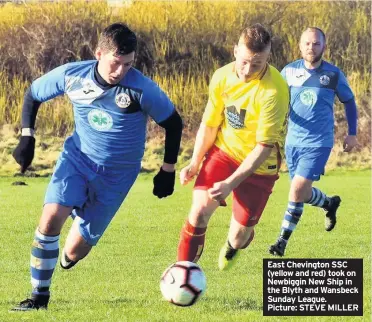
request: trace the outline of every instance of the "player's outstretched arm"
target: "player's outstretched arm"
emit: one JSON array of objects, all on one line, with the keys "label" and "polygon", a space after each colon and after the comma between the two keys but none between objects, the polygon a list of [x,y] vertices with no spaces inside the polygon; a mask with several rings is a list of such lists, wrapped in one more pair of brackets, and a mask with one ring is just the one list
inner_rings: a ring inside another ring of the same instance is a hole
[{"label": "player's outstretched arm", "polygon": [[159,198],[163,198],[173,194],[174,189],[175,179],[175,164],[176,164],[179,151],[182,133],[183,125],[182,120],[180,116],[175,109],[171,116],[158,124],[166,130],[165,139],[165,143],[164,162],[159,171],[157,175],[154,177],[153,182],[154,183],[153,194]]},{"label": "player's outstretched arm", "polygon": [[24,99],[24,102],[22,110],[22,131],[19,144],[17,146],[12,155],[16,161],[21,167],[21,173],[24,173],[29,166],[31,165],[34,155],[35,146],[34,129],[37,112],[41,102],[34,99],[31,92],[31,87],[26,92]]}]

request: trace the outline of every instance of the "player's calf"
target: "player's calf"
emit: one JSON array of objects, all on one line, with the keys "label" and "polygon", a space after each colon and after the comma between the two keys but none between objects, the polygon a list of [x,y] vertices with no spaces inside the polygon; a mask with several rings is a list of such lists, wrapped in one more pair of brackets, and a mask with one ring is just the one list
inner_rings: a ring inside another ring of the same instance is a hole
[{"label": "player's calf", "polygon": [[72,261],[71,258],[70,260],[66,254],[64,248],[61,255],[60,264],[60,266],[64,269],[69,269],[76,265],[78,261]]},{"label": "player's calf", "polygon": [[218,265],[220,270],[227,270],[229,269],[236,263],[239,256],[241,250],[247,248],[253,240],[255,233],[253,229],[248,239],[242,247],[238,249],[233,248],[228,240],[226,242],[222,248],[221,248],[219,256]]}]

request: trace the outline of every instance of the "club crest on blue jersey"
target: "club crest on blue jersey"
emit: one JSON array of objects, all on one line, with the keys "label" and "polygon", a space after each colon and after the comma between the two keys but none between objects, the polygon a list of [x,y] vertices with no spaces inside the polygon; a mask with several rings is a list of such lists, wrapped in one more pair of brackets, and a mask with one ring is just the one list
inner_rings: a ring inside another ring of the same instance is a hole
[{"label": "club crest on blue jersey", "polygon": [[116,94],[115,100],[116,104],[121,108],[127,108],[131,103],[131,101],[129,95],[125,93],[121,93],[117,95]]},{"label": "club crest on blue jersey", "polygon": [[317,96],[315,92],[313,90],[307,89],[303,91],[302,91],[300,95],[300,99],[303,104],[307,106],[314,106],[317,100]]},{"label": "club crest on blue jersey", "polygon": [[320,82],[322,85],[327,86],[330,82],[330,77],[326,75],[322,75],[319,80],[320,80]]},{"label": "club crest on blue jersey", "polygon": [[92,109],[88,114],[88,120],[91,127],[99,131],[105,131],[111,129],[113,125],[113,120],[111,116],[111,115],[104,111],[97,109]]}]

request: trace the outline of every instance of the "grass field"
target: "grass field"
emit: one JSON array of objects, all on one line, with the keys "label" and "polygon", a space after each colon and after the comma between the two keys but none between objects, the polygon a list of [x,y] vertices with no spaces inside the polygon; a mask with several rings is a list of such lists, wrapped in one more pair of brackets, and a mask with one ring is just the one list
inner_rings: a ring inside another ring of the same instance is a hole
[{"label": "grass field", "polygon": [[[52,287],[52,298],[48,311],[9,314],[8,310],[17,302],[29,295],[29,254],[34,230],[37,224],[48,179],[23,179],[29,186],[12,186],[13,178],[0,178],[0,245],[0,321],[313,321],[370,321],[371,309],[371,202],[370,171],[354,172],[333,172],[323,178],[317,186],[330,194],[339,193],[343,199],[336,230],[330,233],[325,232],[323,227],[324,213],[316,208],[306,207],[304,215],[287,249],[287,258],[364,258],[364,317],[262,317],[262,258],[269,258],[267,248],[277,237],[286,203],[288,188],[288,176],[283,174],[277,185],[261,221],[257,227],[255,240],[240,258],[238,265],[228,272],[219,272],[217,266],[218,252],[226,237],[230,216],[230,208],[219,209],[210,222],[205,250],[200,263],[206,274],[208,287],[205,295],[195,306],[188,308],[175,307],[162,300],[159,289],[159,279],[162,272],[168,265],[175,261],[179,232],[191,203],[191,187],[181,187],[177,185],[174,195],[164,200],[159,200],[152,195],[152,175],[142,175],[135,185],[121,209],[99,244],[88,257],[70,271],[62,271],[60,267],[56,267]],[[61,247],[71,223],[69,220],[62,233]]]}]

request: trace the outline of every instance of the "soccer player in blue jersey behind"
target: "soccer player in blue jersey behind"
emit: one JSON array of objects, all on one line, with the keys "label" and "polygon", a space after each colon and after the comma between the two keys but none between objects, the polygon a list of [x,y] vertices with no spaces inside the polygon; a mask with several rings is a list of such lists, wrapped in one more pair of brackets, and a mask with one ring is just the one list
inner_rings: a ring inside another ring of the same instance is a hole
[{"label": "soccer player in blue jersey behind", "polygon": [[324,174],[324,169],[334,143],[334,113],[333,109],[335,94],[344,105],[348,126],[348,134],[345,139],[343,145],[345,152],[349,152],[357,145],[357,109],[353,94],[342,71],[339,68],[321,59],[326,47],[326,38],[324,33],[320,28],[310,27],[305,30],[301,36],[300,43],[300,49],[303,59],[297,60],[285,66],[281,73],[288,83],[290,90],[290,109],[288,123],[288,130],[285,147],[286,160],[291,180],[288,205],[283,220],[280,235],[276,243],[269,248],[269,252],[274,255],[283,256],[288,241],[297,224],[301,217],[305,203],[322,208],[326,211],[325,220],[325,231],[330,231],[336,226],[336,213],[341,201],[339,196],[330,197],[318,189],[312,186],[314,181],[320,180],[320,175]]},{"label": "soccer player in blue jersey behind", "polygon": [[66,140],[46,193],[42,215],[33,241],[31,255],[31,275],[32,293],[30,298],[19,303],[13,310],[24,311],[47,308],[50,296],[49,290],[53,273],[59,254],[59,234],[64,223],[71,214],[74,220],[61,255],[60,265],[65,269],[69,269],[86,256],[97,243],[122,203],[136,179],[140,169],[145,146],[146,126],[148,116],[165,129],[165,149],[164,162],[159,172],[154,178],[153,194],[160,198],[167,197],[173,193],[175,176],[175,166],[179,149],[182,131],[182,121],[171,101],[155,83],[133,67],[137,43],[136,35],[124,24],[116,23],[107,27],[100,36],[95,54],[96,60],[68,63],[53,70],[34,81],[25,96],[22,114],[22,136],[13,156],[21,166],[21,172],[25,171],[32,161],[35,147],[34,128],[37,111],[41,103],[60,95],[66,94],[72,102],[75,122],[75,131]]}]

